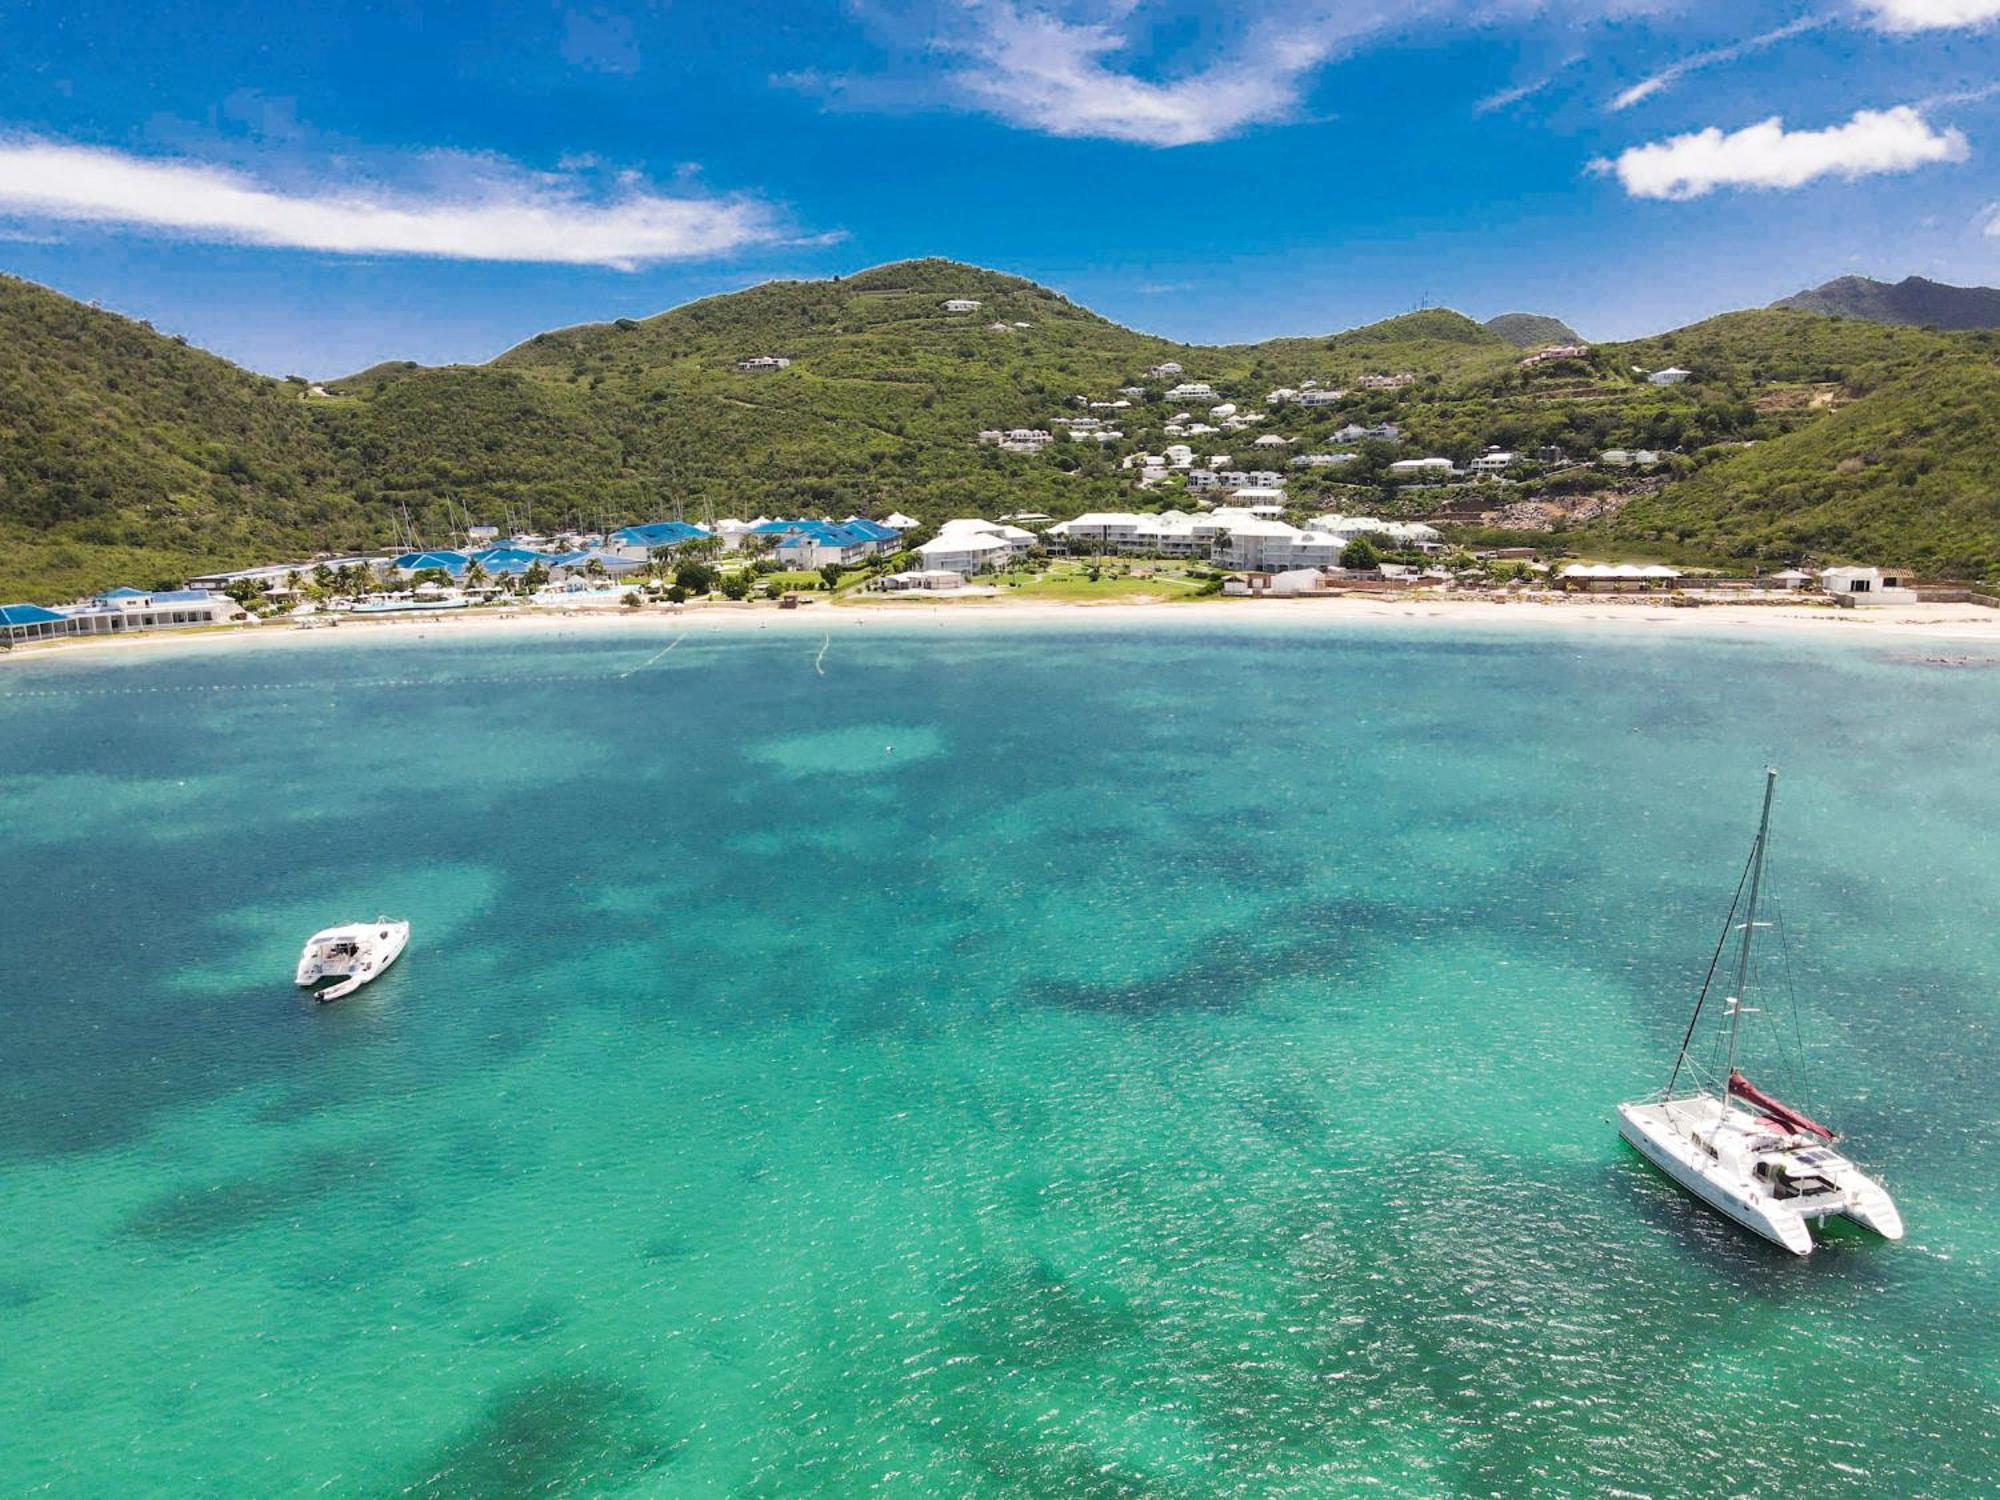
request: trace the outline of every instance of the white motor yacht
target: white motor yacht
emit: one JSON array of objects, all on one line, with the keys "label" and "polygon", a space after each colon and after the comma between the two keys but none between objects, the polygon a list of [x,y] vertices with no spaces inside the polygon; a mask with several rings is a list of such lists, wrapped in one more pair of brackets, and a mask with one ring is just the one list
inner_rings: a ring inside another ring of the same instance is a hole
[{"label": "white motor yacht", "polygon": [[296,985],[313,990],[315,999],[322,1003],[338,1000],[378,977],[403,952],[410,935],[410,922],[378,918],[376,922],[341,925],[316,933],[305,944],[296,972]]},{"label": "white motor yacht", "polygon": [[[1768,771],[1759,830],[1745,872],[1666,1088],[1657,1094],[1618,1106],[1620,1135],[1646,1158],[1700,1200],[1737,1223],[1801,1256],[1815,1247],[1808,1224],[1842,1215],[1891,1240],[1902,1239],[1904,1230],[1898,1210],[1885,1189],[1832,1147],[1837,1135],[1802,1111],[1757,1088],[1736,1066],[1744,1016],[1757,1013],[1743,1001],[1751,974],[1752,945],[1758,922],[1776,771]],[[1720,1031],[1701,1044],[1723,1055],[1713,1071],[1696,1056],[1698,1027],[1718,965],[1732,933],[1738,933],[1733,992],[1724,999]]]}]

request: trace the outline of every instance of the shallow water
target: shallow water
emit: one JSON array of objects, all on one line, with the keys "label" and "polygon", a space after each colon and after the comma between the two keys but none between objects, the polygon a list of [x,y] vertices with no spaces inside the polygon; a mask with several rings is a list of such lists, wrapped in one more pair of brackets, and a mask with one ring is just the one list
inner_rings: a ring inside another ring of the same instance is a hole
[{"label": "shallow water", "polygon": [[[2000,953],[2000,672],[1938,670],[1873,647],[1366,629],[1270,632],[1183,624],[1147,631],[874,629],[833,641],[787,632],[537,639],[348,641],[15,663],[0,681],[0,954],[0,1488],[61,1494],[1125,1495],[1573,1493],[1990,1493],[2000,1432],[1994,1045]],[[1911,1232],[1899,1246],[1836,1227],[1800,1262],[1699,1211],[1616,1141],[1611,1104],[1661,1082],[1747,846],[1764,762],[1783,767],[1772,864],[1813,1061],[1808,1096],[1897,1193]],[[317,1009],[287,983],[306,932],[380,911],[414,920],[411,949],[380,982]]]}]

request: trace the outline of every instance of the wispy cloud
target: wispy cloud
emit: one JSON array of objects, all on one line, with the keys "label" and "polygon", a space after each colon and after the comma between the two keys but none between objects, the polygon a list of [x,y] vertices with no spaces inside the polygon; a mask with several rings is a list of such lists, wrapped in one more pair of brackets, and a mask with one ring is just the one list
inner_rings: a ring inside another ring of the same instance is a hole
[{"label": "wispy cloud", "polygon": [[1174,77],[1150,80],[1117,64],[1133,49],[1114,24],[1134,7],[1118,5],[1112,20],[1069,20],[1053,11],[1002,0],[970,0],[957,26],[935,45],[960,58],[946,80],[965,100],[1011,123],[1057,136],[1105,139],[1168,147],[1218,141],[1254,125],[1284,120],[1297,113],[1308,78],[1361,36],[1384,24],[1395,8],[1380,0],[1331,10],[1313,4],[1253,21],[1247,36],[1205,65]]},{"label": "wispy cloud", "polygon": [[1887,31],[1906,32],[1977,27],[2000,21],[2000,0],[1859,0],[1859,10],[1876,28]]},{"label": "wispy cloud", "polygon": [[1546,73],[1530,81],[1498,91],[1478,101],[1474,106],[1473,113],[1481,116],[1508,108],[1544,91],[1558,79],[1562,73],[1583,60],[1584,54],[1576,53],[1564,59]]},{"label": "wispy cloud", "polygon": [[1057,136],[1102,138],[1159,146],[1179,146],[1214,141],[1250,125],[1279,119],[1296,105],[1300,78],[1325,56],[1315,45],[1294,46],[1289,57],[1263,66],[1224,62],[1169,82],[1148,81],[1111,66],[1109,60],[1126,49],[1126,41],[1104,24],[1069,22],[1047,12],[1024,11],[1005,3],[977,7],[977,29],[961,47],[970,60],[951,71],[950,78],[970,99],[1009,122]]},{"label": "wispy cloud", "polygon": [[1914,107],[1922,111],[1938,108],[1981,103],[2000,95],[2000,83],[1978,87],[1938,93],[1919,101]]},{"label": "wispy cloud", "polygon": [[1853,178],[1909,171],[1928,164],[1963,161],[1970,151],[1965,136],[1956,129],[1935,130],[1915,107],[1901,106],[1881,111],[1859,110],[1845,123],[1819,130],[1787,131],[1778,116],[1728,134],[1715,127],[1626,150],[1614,160],[1593,162],[1593,170],[1614,174],[1631,197],[1686,201],[1722,188],[1789,190],[1826,176]]},{"label": "wispy cloud", "polygon": [[162,159],[38,139],[0,140],[0,217],[114,225],[202,240],[312,250],[346,255],[387,254],[468,260],[596,265],[628,270],[652,262],[710,257],[787,238],[771,207],[750,198],[658,193],[627,173],[600,192],[575,175],[530,173],[506,163],[478,160],[451,187],[435,191],[391,190],[356,182],[318,183],[301,190],[279,188],[222,166],[181,159]]},{"label": "wispy cloud", "polygon": [[1688,56],[1626,88],[1611,101],[1613,111],[1623,111],[1670,88],[1685,76],[1704,69],[1738,60],[1796,36],[1833,24],[1835,17],[1822,15],[1802,17],[1784,26],[1737,43]]}]

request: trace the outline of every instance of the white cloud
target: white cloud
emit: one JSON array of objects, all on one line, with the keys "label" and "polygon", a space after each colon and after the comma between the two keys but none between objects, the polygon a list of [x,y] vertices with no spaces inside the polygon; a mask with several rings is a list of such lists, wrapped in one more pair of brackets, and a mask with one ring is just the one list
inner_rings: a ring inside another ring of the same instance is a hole
[{"label": "white cloud", "polygon": [[1728,134],[1714,127],[1626,150],[1614,160],[1593,162],[1593,169],[1614,174],[1631,197],[1674,200],[1695,199],[1719,188],[1788,189],[1828,175],[1848,178],[1903,172],[1931,163],[1964,161],[1970,151],[1965,136],[1956,129],[1934,130],[1916,108],[1901,106],[1881,111],[1859,110],[1845,123],[1820,130],[1788,132],[1778,116]]},{"label": "white cloud", "polygon": [[629,270],[649,262],[714,256],[784,238],[769,207],[745,198],[660,195],[622,179],[610,196],[592,195],[576,177],[530,174],[504,164],[484,163],[471,181],[444,192],[389,191],[366,185],[324,185],[301,191],[280,190],[223,167],[33,139],[0,140],[0,216],[129,226],[204,240],[355,254],[393,254],[469,260],[597,265]]},{"label": "white cloud", "polygon": [[1105,59],[1125,49],[1125,41],[1103,25],[1070,23],[1044,12],[1023,13],[1010,5],[984,7],[980,32],[967,46],[975,61],[954,71],[951,79],[974,100],[1009,122],[1063,137],[1094,137],[1160,146],[1177,146],[1218,140],[1248,125],[1278,119],[1296,106],[1300,76],[1321,59],[1308,48],[1287,66],[1249,67],[1221,63],[1169,83],[1150,82],[1109,67]]},{"label": "white cloud", "polygon": [[1728,46],[1689,56],[1651,75],[1621,92],[1612,100],[1611,109],[1622,111],[1669,88],[1687,74],[1742,58],[1798,35],[1830,24],[1832,17],[1808,16],[1771,31]]},{"label": "white cloud", "polygon": [[[1163,81],[1149,80],[1113,65],[1129,42],[1109,21],[1071,21],[1047,9],[1022,7],[1011,0],[973,0],[964,14],[964,27],[937,44],[968,59],[948,74],[950,85],[978,106],[1015,125],[1065,137],[1109,139],[1165,147],[1217,141],[1253,125],[1286,119],[1297,111],[1307,78],[1355,38],[1378,27],[1395,8],[1375,0],[1330,14],[1315,6],[1254,21],[1247,37],[1198,69]],[[1125,20],[1131,6],[1119,5],[1113,19]]]},{"label": "white cloud", "polygon": [[1880,30],[1909,32],[1982,26],[2000,19],[2000,0],[1859,0],[1860,9]]}]

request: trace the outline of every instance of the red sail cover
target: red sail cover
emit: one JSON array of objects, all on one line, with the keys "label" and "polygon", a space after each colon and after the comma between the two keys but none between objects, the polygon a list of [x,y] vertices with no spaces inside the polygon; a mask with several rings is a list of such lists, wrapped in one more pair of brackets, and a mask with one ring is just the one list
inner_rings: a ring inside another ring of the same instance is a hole
[{"label": "red sail cover", "polygon": [[1739,1071],[1733,1071],[1728,1078],[1727,1089],[1730,1094],[1745,1100],[1762,1110],[1771,1117],[1795,1130],[1815,1135],[1826,1141],[1833,1140],[1835,1132],[1760,1090]]}]

